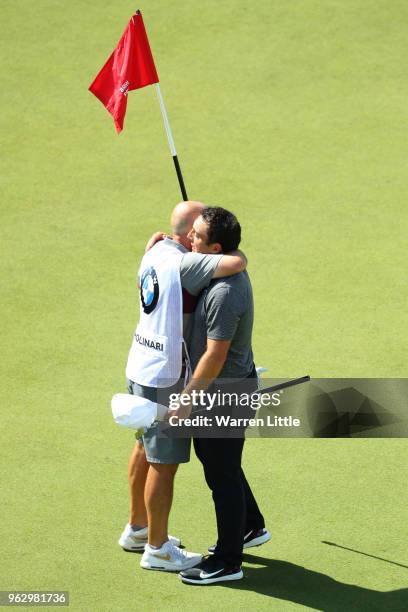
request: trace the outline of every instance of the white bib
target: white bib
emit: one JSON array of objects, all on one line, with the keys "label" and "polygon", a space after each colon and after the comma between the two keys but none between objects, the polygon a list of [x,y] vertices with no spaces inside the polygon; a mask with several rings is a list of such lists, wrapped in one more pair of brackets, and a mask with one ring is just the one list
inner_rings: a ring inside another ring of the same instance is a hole
[{"label": "white bib", "polygon": [[140,285],[139,299],[140,303],[140,319],[134,335],[127,362],[126,373],[127,378],[141,385],[159,388],[170,387],[180,379],[182,368],[183,325],[182,300],[182,291],[180,279],[180,262],[184,254],[166,241],[160,241],[144,255],[139,271]]}]

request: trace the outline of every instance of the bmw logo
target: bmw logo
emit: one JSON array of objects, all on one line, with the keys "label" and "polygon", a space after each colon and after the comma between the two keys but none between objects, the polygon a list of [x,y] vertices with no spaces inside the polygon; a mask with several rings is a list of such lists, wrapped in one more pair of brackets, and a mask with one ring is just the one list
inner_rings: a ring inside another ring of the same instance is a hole
[{"label": "bmw logo", "polygon": [[159,298],[159,288],[157,276],[155,269],[152,266],[144,271],[141,278],[140,289],[140,294],[143,310],[146,314],[150,314],[156,306]]}]

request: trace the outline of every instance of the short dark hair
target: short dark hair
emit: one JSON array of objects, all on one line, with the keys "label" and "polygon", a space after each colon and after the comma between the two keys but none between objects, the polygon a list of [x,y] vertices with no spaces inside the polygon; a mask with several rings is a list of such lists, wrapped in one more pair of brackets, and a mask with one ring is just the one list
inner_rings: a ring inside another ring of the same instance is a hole
[{"label": "short dark hair", "polygon": [[235,215],[229,211],[221,207],[206,207],[201,214],[203,219],[208,224],[208,237],[207,244],[220,243],[224,254],[237,249],[241,240],[241,227]]}]

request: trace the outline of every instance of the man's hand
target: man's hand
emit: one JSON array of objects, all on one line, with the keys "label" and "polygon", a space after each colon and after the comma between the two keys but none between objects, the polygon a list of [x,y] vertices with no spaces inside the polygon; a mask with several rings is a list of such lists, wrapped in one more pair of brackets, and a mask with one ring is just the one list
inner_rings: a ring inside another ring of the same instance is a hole
[{"label": "man's hand", "polygon": [[163,232],[159,231],[159,232],[154,233],[146,245],[145,249],[145,253],[149,250],[159,241],[163,240],[168,235]]},{"label": "man's hand", "polygon": [[[221,371],[230,347],[231,341],[214,340],[207,338],[207,348],[196,367],[192,378],[180,396],[175,408],[169,410],[164,418],[167,422],[171,418],[174,425],[176,419],[180,421],[184,419],[189,418],[192,412],[193,402],[191,395],[194,391],[206,390]],[[206,406],[200,406],[201,411]]]},{"label": "man's hand", "polygon": [[169,410],[165,418],[168,421],[170,417],[174,417],[179,420],[187,418],[191,415],[192,410],[192,406],[190,396],[184,393],[180,397],[177,407]]},{"label": "man's hand", "polygon": [[[179,400],[176,410],[172,410],[167,413],[167,419],[174,415],[179,419],[188,418],[192,411],[192,404],[191,393],[195,391],[206,390],[221,371],[226,359],[231,344],[231,340],[214,340],[207,338],[207,348],[198,363],[194,371],[192,378],[181,394]],[[206,407],[200,406],[201,410]]]}]

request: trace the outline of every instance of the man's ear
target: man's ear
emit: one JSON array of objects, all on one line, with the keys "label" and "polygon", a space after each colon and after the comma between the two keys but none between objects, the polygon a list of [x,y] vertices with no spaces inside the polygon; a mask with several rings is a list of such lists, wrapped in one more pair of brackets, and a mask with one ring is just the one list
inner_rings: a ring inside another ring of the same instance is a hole
[{"label": "man's ear", "polygon": [[211,251],[214,254],[218,254],[222,253],[222,245],[219,243],[213,243],[210,245]]}]

